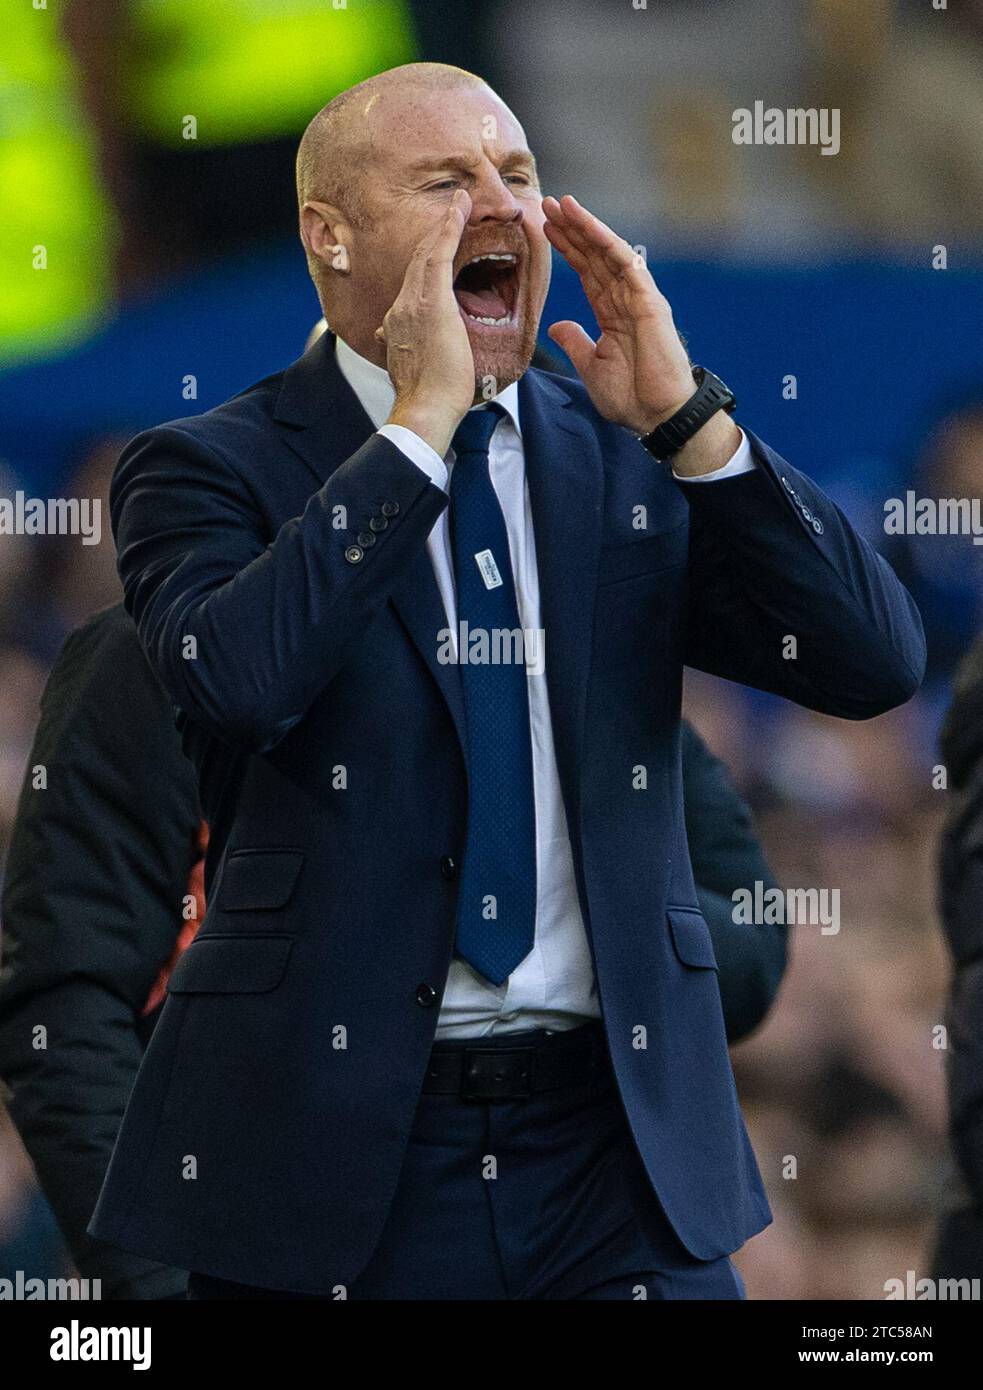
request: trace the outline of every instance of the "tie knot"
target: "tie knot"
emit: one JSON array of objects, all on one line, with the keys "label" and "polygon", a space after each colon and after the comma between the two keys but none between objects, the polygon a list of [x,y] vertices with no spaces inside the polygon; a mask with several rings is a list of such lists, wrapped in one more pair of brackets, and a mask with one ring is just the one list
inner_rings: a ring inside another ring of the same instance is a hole
[{"label": "tie knot", "polygon": [[452,446],[457,456],[468,453],[487,453],[492,435],[498,422],[503,417],[504,411],[496,404],[492,403],[482,408],[474,408],[463,417],[452,439]]}]

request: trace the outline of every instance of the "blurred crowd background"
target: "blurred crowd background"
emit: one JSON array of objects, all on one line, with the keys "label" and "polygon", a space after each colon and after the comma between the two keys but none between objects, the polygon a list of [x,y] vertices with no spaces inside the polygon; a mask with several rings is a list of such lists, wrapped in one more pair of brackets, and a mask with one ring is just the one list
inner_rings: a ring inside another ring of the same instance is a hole
[{"label": "blurred crowd background", "polygon": [[[522,119],[549,192],[572,192],[644,250],[694,354],[736,389],[741,418],[826,488],[901,572],[923,610],[931,657],[925,688],[909,707],[865,724],[840,723],[696,674],[687,679],[687,710],[749,798],[779,883],[841,889],[841,931],[792,928],[790,971],[769,1023],[733,1053],[739,1087],[777,1220],[739,1257],[751,1298],[883,1298],[886,1279],[928,1273],[935,1222],[954,1190],[945,1134],[944,1055],[935,1042],[950,971],[936,916],[936,846],[946,798],[932,774],[954,666],[981,624],[981,552],[967,537],[885,537],[886,498],[983,496],[983,0],[720,0],[470,0],[51,0],[8,7],[0,53],[0,254],[0,495],[102,497],[103,542],[0,535],[0,857],[9,834],[45,677],[65,635],[87,615],[119,598],[105,495],[120,445],[140,427],[209,407],[296,357],[320,312],[296,241],[292,155],[307,118],[332,95],[373,72],[421,56],[484,73]],[[14,1132],[0,1109],[0,1275],[61,1273],[67,1258]],[[732,112],[760,100],[767,106],[840,108],[841,150],[733,144]],[[558,265],[545,318],[590,317],[574,278]]]}]

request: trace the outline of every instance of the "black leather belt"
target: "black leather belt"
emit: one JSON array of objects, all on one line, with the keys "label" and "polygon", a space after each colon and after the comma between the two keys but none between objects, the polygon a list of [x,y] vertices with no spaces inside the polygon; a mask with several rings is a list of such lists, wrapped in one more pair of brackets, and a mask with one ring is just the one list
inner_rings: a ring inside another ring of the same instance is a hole
[{"label": "black leather belt", "polygon": [[482,1040],[445,1041],[434,1044],[423,1086],[423,1093],[456,1095],[467,1102],[522,1100],[538,1093],[589,1083],[607,1074],[610,1066],[602,1024],[590,1023],[569,1031],[553,1033],[538,1031],[495,1036]]}]

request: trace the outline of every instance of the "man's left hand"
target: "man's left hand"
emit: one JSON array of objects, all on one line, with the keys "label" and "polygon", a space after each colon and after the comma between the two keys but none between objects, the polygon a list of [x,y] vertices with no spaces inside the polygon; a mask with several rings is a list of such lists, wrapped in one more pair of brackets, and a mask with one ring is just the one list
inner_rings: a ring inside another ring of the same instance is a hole
[{"label": "man's left hand", "polygon": [[660,292],[642,257],[625,241],[568,195],[558,200],[547,196],[542,205],[547,220],[543,229],[549,241],[578,274],[602,333],[596,343],[577,322],[563,321],[550,326],[549,337],[569,356],[600,414],[641,434],[649,432],[677,411],[696,391],[689,360],[674,324],[670,304]]},{"label": "man's left hand", "polygon": [[[578,274],[602,333],[595,343],[579,324],[565,320],[550,326],[549,336],[570,358],[600,415],[644,436],[678,411],[696,390],[688,357],[674,324],[670,305],[658,288],[642,257],[625,241],[568,195],[558,201],[550,196],[543,200],[545,236]],[[726,413],[718,411],[672,461],[677,477],[695,477],[717,470],[729,461],[740,443],[740,432]]]}]

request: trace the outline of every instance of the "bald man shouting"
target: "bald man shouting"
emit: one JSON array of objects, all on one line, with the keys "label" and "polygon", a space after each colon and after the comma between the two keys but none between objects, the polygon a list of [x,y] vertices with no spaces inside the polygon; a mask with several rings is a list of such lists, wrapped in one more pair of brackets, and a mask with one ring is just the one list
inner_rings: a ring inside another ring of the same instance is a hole
[{"label": "bald man shouting", "polygon": [[[382,74],[339,96],[312,120],[297,155],[301,236],[329,329],[297,362],[212,411],[150,430],[127,446],[112,485],[112,516],[127,607],[176,709],[210,827],[204,924],[170,979],[167,1002],[136,1084],[91,1230],[98,1238],[191,1271],[191,1296],[423,1299],[741,1298],[729,1255],[771,1219],[729,1069],[713,945],[695,893],[682,816],[679,694],[684,663],[846,718],[869,718],[910,698],[925,663],[921,622],[902,585],[818,488],[732,419],[733,396],[710,370],[690,364],[663,296],[631,247],[571,197],[542,198],[534,159],[515,117],[477,76],[421,63]],[[602,331],[596,342],[572,322],[549,329],[577,368],[579,383],[529,368],[556,250],[578,273]]]}]

